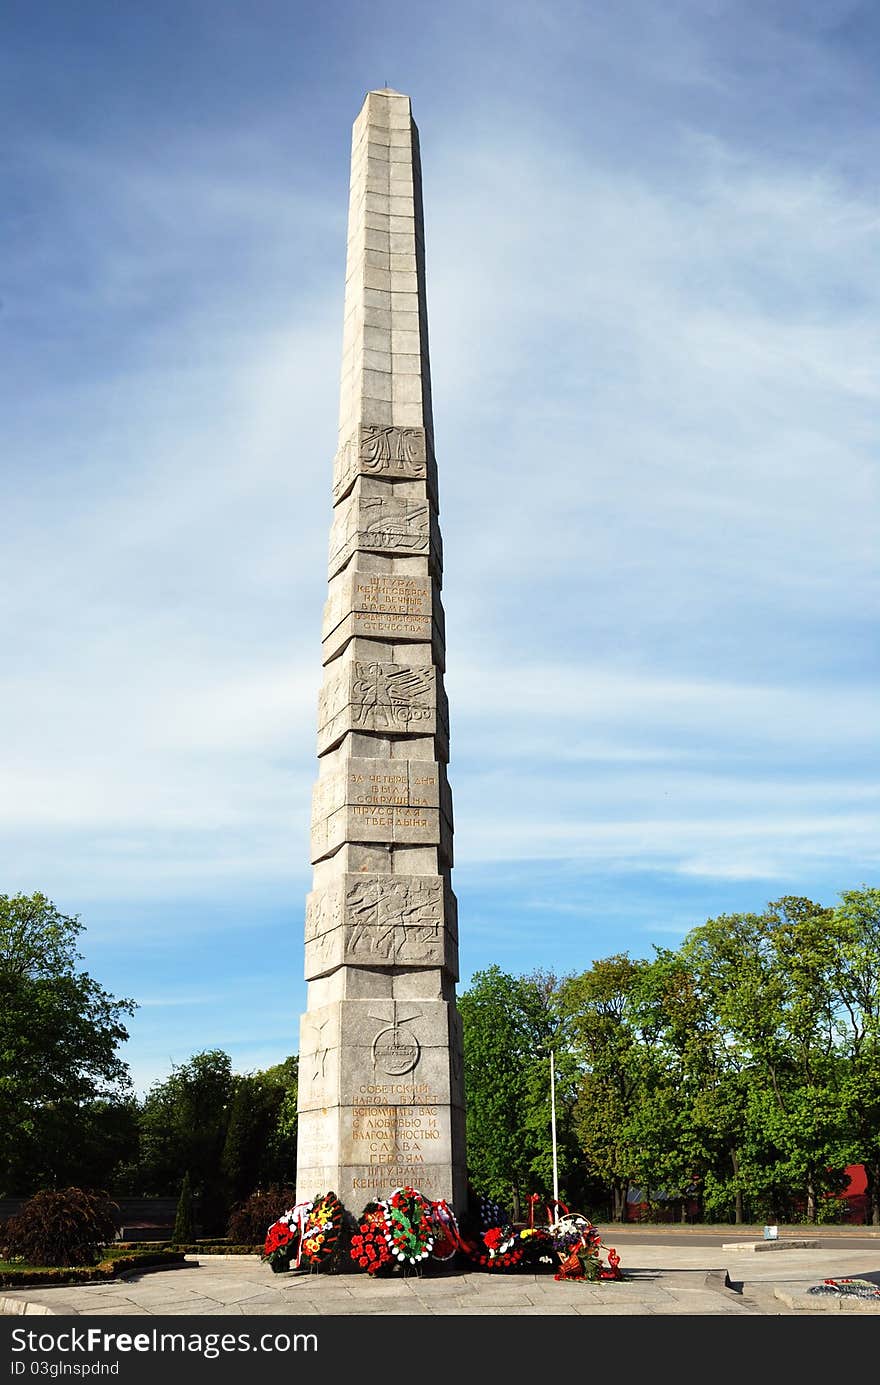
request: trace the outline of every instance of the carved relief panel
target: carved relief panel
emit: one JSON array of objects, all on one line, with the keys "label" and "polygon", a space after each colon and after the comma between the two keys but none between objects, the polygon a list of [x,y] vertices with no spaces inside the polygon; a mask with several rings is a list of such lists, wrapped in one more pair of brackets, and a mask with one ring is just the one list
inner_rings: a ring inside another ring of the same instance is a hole
[{"label": "carved relief panel", "polygon": [[365,494],[358,486],[337,508],[331,528],[329,546],[329,575],[332,576],[348,563],[355,552],[375,552],[397,557],[428,556],[435,570],[441,567],[439,532],[427,499],[403,499],[388,495]]},{"label": "carved relief panel", "polygon": [[457,928],[454,896],[442,876],[372,875],[347,874],[328,889],[309,894],[306,909],[306,973],[308,980],[340,965],[379,966],[442,966],[457,976],[456,932]]},{"label": "carved relief panel", "polygon": [[427,439],[424,428],[362,424],[340,448],[334,461],[333,498],[335,504],[350,490],[358,475],[379,477],[390,480],[417,479],[429,479]]},{"label": "carved relief panel", "polygon": [[362,731],[380,734],[403,734],[436,735],[439,729],[446,735],[445,698],[441,696],[441,717],[437,718],[437,672],[431,665],[411,665],[388,662],[355,660],[329,667],[319,696],[318,719],[318,751],[320,755],[349,731]]}]

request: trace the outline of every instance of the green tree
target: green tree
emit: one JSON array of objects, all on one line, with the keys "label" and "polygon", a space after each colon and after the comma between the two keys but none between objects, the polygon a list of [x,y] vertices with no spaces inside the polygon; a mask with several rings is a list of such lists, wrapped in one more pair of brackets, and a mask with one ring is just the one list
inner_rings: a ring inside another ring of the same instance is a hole
[{"label": "green tree", "polygon": [[655,1085],[656,1074],[651,1052],[638,1028],[639,987],[646,963],[632,960],[625,952],[596,962],[587,972],[566,979],[561,988],[560,1005],[580,1069],[580,1076],[574,1114],[576,1131],[588,1168],[601,1179],[610,1192],[612,1219],[622,1221],[630,1182],[650,1180],[638,1127],[638,1109]]},{"label": "green tree", "polygon": [[78,969],[77,938],[84,928],[77,918],[62,914],[45,895],[0,895],[0,1193],[25,1194],[39,1187],[79,1181],[79,1172],[70,1166],[89,1150],[89,1171],[98,1183],[110,1183],[113,1163],[124,1155],[126,1140],[131,1141],[128,1069],[117,1049],[129,1036],[122,1020],[136,1008],[131,1000],[117,1000],[86,972]]},{"label": "green tree", "polygon": [[203,1234],[213,1234],[225,1226],[228,1201],[221,1169],[221,1159],[225,1143],[234,1084],[229,1054],[217,1049],[195,1054],[187,1063],[173,1066],[171,1075],[163,1082],[155,1083],[145,1097],[140,1114],[141,1148],[140,1174],[145,1194],[169,1196],[176,1193],[184,1174],[189,1170],[194,1190],[200,1198],[200,1217]]},{"label": "green tree", "polygon": [[269,1069],[235,1078],[220,1167],[230,1196],[234,1202],[241,1202],[257,1188],[271,1183],[295,1181],[296,1133],[297,1058],[289,1057],[284,1062]]},{"label": "green tree", "polygon": [[741,1142],[744,1095],[735,1054],[730,1054],[719,1037],[695,974],[678,953],[658,948],[654,959],[643,967],[634,1000],[640,1031],[653,1050],[654,1085],[632,1112],[631,1131],[643,1155],[648,1186],[680,1200],[682,1218],[686,1215],[688,1202],[694,1200],[702,1214],[707,1188],[714,1193],[713,1175],[719,1162],[724,1163],[732,1140],[735,1149]]},{"label": "green tree", "polygon": [[298,1056],[291,1055],[278,1064],[264,1070],[262,1076],[273,1085],[282,1088],[283,1094],[277,1108],[274,1126],[270,1130],[264,1149],[258,1177],[258,1185],[267,1187],[276,1184],[295,1183],[295,1176],[297,1156],[298,1106]]},{"label": "green tree", "polygon": [[815,1217],[823,1194],[838,1187],[845,1156],[841,1117],[839,1057],[835,1049],[832,969],[835,950],[832,912],[799,897],[786,897],[767,906],[765,913],[728,915],[709,920],[689,933],[676,957],[690,977],[702,1009],[698,1023],[681,1054],[694,1082],[703,1084],[699,1107],[704,1126],[716,1130],[719,1161],[707,1177],[708,1202],[716,1208],[732,1200],[737,1222],[743,1219],[745,1202],[764,1215],[788,1216],[802,1200],[810,1217]]},{"label": "green tree", "polygon": [[834,945],[835,1035],[842,1062],[841,1086],[845,1125],[851,1139],[848,1149],[848,1162],[864,1164],[872,1224],[880,1226],[880,888],[863,886],[857,890],[844,891],[834,913]]},{"label": "green tree", "polygon": [[595,1180],[589,1177],[578,1141],[574,1115],[580,1073],[560,1002],[567,978],[560,978],[554,973],[539,969],[522,977],[534,1026],[535,1042],[534,1054],[525,1066],[527,1097],[523,1111],[523,1123],[533,1151],[529,1164],[530,1185],[533,1192],[543,1193],[549,1203],[553,1187],[552,1106],[550,1087],[551,1070],[550,1055],[552,1050],[555,1091],[557,1162],[560,1201],[573,1209],[582,1210],[601,1195]]},{"label": "green tree", "polygon": [[[537,1184],[550,1189],[549,1046],[557,1040],[558,1024],[554,1007],[555,979],[540,972],[530,977],[514,977],[494,965],[474,975],[471,985],[458,1000],[463,1026],[465,1089],[466,1093],[468,1167],[472,1185],[511,1206],[517,1220],[522,1216],[526,1196]],[[560,1167],[564,1178],[569,1170],[570,1139],[562,1138],[560,1146]],[[560,1129],[566,1134],[564,1094],[560,1103]]]}]

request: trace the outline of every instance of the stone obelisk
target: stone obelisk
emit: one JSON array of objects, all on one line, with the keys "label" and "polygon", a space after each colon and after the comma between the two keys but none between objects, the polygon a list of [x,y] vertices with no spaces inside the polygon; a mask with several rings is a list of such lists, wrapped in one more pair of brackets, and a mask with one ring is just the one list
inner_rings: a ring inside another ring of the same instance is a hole
[{"label": "stone obelisk", "polygon": [[334,463],[327,599],[322,632],[324,674],[318,713],[319,774],[313,792],[311,846],[314,885],[306,906],[305,952],[308,999],[300,1036],[297,1193],[300,1199],[333,1189],[352,1212],[406,1184],[462,1209],[465,1195],[464,1110],[460,1019],[456,1008],[457,928],[455,899],[451,889],[452,807],[447,777],[448,717],[444,685],[444,619],[440,596],[442,569],[428,350],[419,141],[407,96],[388,89],[369,92],[353,129],[338,453]]}]

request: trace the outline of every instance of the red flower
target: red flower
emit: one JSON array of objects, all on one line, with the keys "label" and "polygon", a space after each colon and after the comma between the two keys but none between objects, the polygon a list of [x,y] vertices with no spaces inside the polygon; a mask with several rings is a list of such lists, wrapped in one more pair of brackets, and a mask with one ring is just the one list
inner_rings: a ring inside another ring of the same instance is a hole
[{"label": "red flower", "polygon": [[264,1247],[264,1254],[268,1255],[287,1244],[294,1238],[287,1224],[279,1222],[269,1228]]}]

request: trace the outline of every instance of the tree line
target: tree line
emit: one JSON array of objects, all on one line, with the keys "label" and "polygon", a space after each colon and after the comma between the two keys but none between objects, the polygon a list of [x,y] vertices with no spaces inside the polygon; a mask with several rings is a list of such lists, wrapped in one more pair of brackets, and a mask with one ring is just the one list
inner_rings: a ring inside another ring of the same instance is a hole
[{"label": "tree line", "polygon": [[542,971],[516,978],[495,966],[477,974],[459,1001],[464,1023],[468,1158],[471,1180],[521,1213],[527,1194],[552,1188],[548,1054],[554,1049],[561,1198],[574,1207],[622,1219],[629,1190],[638,1186],[709,1221],[831,1220],[841,1216],[847,1166],[864,1165],[871,1220],[880,1224],[880,890],[866,887],[844,892],[832,909],[796,896],[770,903],[762,913],[722,915],[691,930],[678,949],[655,948],[653,958],[636,960],[623,953],[597,961],[582,973],[557,977]]},{"label": "tree line", "polygon": [[185,1176],[199,1202],[199,1221],[206,1234],[223,1233],[228,1211],[258,1187],[291,1181],[295,1173],[297,1064],[295,1055],[265,1070],[243,1075],[233,1073],[230,1056],[218,1048],[195,1054],[139,1099],[134,1095],[129,1071],[119,1051],[127,1036],[125,1021],[137,1008],[131,999],[116,999],[80,967],[77,939],[83,927],[77,918],[64,915],[43,894],[0,896],[0,1197],[28,1196],[39,1189],[74,1185],[106,1189],[118,1196],[178,1196]]},{"label": "tree line", "polygon": [[[578,1210],[621,1219],[632,1187],[678,1203],[707,1221],[827,1220],[840,1214],[846,1167],[864,1165],[872,1220],[880,1225],[880,889],[846,890],[832,909],[799,897],[784,897],[757,914],[722,915],[691,930],[678,949],[657,948],[648,960],[622,953],[596,961],[583,973],[513,976],[494,966],[476,974],[459,999],[464,1034],[469,1178],[473,1186],[509,1204],[521,1219],[531,1193],[549,1197],[553,1178],[549,1108],[549,1054],[555,1058],[559,1176],[561,1199]],[[187,1173],[208,1235],[221,1232],[229,1209],[257,1188],[294,1181],[296,1159],[296,1057],[254,1074],[234,1074],[229,1055],[216,1048],[197,1053],[137,1099],[120,1049],[135,1002],[116,999],[79,967],[79,920],[62,915],[42,894],[0,896],[0,1196],[28,1195],[40,1188],[77,1184],[132,1196],[177,1196]]]}]

